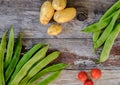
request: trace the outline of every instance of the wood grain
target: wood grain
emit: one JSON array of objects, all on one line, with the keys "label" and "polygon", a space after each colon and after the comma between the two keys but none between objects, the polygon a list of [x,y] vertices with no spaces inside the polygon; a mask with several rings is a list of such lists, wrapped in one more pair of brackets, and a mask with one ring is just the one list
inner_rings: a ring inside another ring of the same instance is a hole
[{"label": "wood grain", "polygon": [[44,26],[39,23],[39,16],[40,8],[42,4],[45,0],[0,0],[0,38],[1,38],[5,30],[10,28],[13,24],[15,27],[15,37],[17,37],[19,32],[23,33],[23,54],[34,45],[38,43],[49,43],[50,47],[49,52],[51,52],[55,50],[58,50],[62,52],[59,58],[52,63],[50,64],[61,62],[69,64],[70,66],[64,70],[60,78],[56,81],[51,84],[52,85],[82,85],[84,84],[77,80],[77,75],[80,70],[85,70],[85,69],[89,72],[91,68],[98,67],[102,69],[103,69],[103,76],[100,80],[96,81],[95,80],[95,85],[120,85],[120,38],[120,34],[116,40],[110,54],[110,58],[104,63],[100,64],[95,63],[98,59],[102,49],[102,46],[97,52],[97,54],[94,53],[93,49],[92,34],[81,32],[82,29],[91,24],[98,21],[100,18],[106,11],[110,7],[118,0],[68,0],[67,8],[68,7],[75,7],[77,10],[77,15],[74,20],[71,21],[67,23],[62,24],[63,28],[63,32],[59,35],[54,37],[47,34],[47,28],[52,24],[56,23],[55,21],[51,20],[51,21],[48,25]]},{"label": "wood grain", "polygon": [[[80,70],[75,70],[77,71],[73,70],[64,70],[62,74],[59,78],[60,79],[58,79],[49,85],[85,85],[83,83],[78,80],[77,75],[79,71],[80,73]],[[93,80],[95,85],[120,85],[120,78],[119,74],[120,76],[120,71],[118,70],[102,70],[103,74],[101,78],[102,79],[97,80]],[[87,70],[88,74],[90,71],[91,70]]]},{"label": "wood grain", "polygon": [[100,48],[97,52],[97,54],[94,53],[93,48],[93,44],[92,39],[33,39],[35,38],[29,39],[30,38],[26,39],[27,38],[23,39],[23,44],[26,50],[32,47],[34,44],[39,43],[47,43],[45,42],[49,43],[50,47],[50,51],[58,50],[62,52],[61,56],[55,61],[53,62],[56,63],[61,62],[66,63],[70,65],[70,67],[66,69],[72,70],[71,69],[75,70],[80,69],[91,69],[95,67],[98,67],[102,69],[114,69],[112,70],[116,69],[120,69],[120,61],[119,63],[120,59],[120,40],[116,40],[114,45],[111,51],[111,53],[110,57],[106,62],[101,64],[97,64],[95,63],[99,58],[99,56],[101,52],[102,48]]}]

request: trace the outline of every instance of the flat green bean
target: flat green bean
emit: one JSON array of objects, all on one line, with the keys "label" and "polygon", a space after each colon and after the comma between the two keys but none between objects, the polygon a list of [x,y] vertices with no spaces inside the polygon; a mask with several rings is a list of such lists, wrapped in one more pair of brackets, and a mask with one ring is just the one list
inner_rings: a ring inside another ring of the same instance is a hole
[{"label": "flat green bean", "polygon": [[43,59],[45,56],[48,49],[48,46],[46,46],[40,50],[28,61],[27,60],[27,64],[26,62],[21,69],[14,78],[9,84],[10,85],[18,85],[19,83],[22,79],[22,78],[26,76],[28,72],[35,63]]},{"label": "flat green bean", "polygon": [[9,35],[9,39],[7,47],[7,51],[5,61],[5,70],[7,68],[11,61],[13,53],[14,45],[14,27],[12,25],[11,30]]},{"label": "flat green bean", "polygon": [[6,32],[5,32],[2,38],[0,46],[0,85],[5,85],[4,71],[4,58],[6,47]]},{"label": "flat green bean", "polygon": [[83,30],[81,31],[88,32],[94,32],[100,30],[104,28],[108,25],[110,21],[109,22],[109,18],[113,16],[114,12],[118,10],[120,7],[120,0],[118,0],[115,4],[110,7],[101,18],[99,21],[99,24],[95,24],[97,23],[91,25],[87,27]]},{"label": "flat green bean", "polygon": [[117,24],[115,28],[111,33],[105,43],[101,54],[100,57],[99,62],[103,62],[107,60],[109,57],[110,51],[114,43],[114,42],[118,35],[120,31],[120,23],[118,24]]},{"label": "flat green bean", "polygon": [[[93,35],[93,40],[94,46],[99,37],[101,33],[101,30],[94,32]],[[96,52],[95,46],[94,48],[94,52]]]},{"label": "flat green bean", "polygon": [[112,13],[110,16],[102,20],[100,20],[100,21],[88,26],[83,30],[81,31],[86,32],[95,32],[103,29],[110,23],[111,19],[115,14],[116,13]]},{"label": "flat green bean", "polygon": [[120,9],[120,0],[118,0],[115,4],[110,7],[101,18],[100,20],[102,20],[111,15],[111,14],[119,9]]},{"label": "flat green bean", "polygon": [[16,75],[20,70],[25,63],[30,59],[35,52],[43,46],[44,45],[40,43],[36,45],[32,48],[25,54],[24,55],[20,60],[17,65],[13,74],[10,80],[11,82],[13,80]]},{"label": "flat green bean", "polygon": [[16,46],[14,55],[11,62],[10,63],[10,64],[6,70],[5,73],[5,81],[7,82],[10,77],[12,74],[15,68],[18,61],[19,60],[22,47],[22,34],[20,32],[20,35],[18,39],[17,44]]},{"label": "flat green bean", "polygon": [[120,11],[119,9],[113,17],[110,23],[104,31],[100,37],[95,44],[95,49],[99,48],[105,41],[108,37],[113,29],[115,25],[115,23],[120,13]]},{"label": "flat green bean", "polygon": [[60,75],[62,71],[62,70],[58,71],[55,72],[45,79],[41,81],[39,81],[41,82],[36,85],[47,85],[53,81],[60,76]]},{"label": "flat green bean", "polygon": [[27,83],[27,85],[35,85],[33,84],[43,76],[51,72],[52,72],[64,69],[65,68],[69,65],[61,63],[59,64],[53,65],[46,68],[41,71],[31,78]]},{"label": "flat green bean", "polygon": [[93,42],[95,43],[98,39],[101,33],[101,30],[94,32],[93,35]]},{"label": "flat green bean", "polygon": [[37,64],[30,70],[25,78],[21,81],[19,85],[26,85],[28,81],[42,69],[51,62],[57,58],[58,58],[58,57],[60,53],[61,52],[56,51],[50,54],[41,61],[37,63],[39,64]]}]

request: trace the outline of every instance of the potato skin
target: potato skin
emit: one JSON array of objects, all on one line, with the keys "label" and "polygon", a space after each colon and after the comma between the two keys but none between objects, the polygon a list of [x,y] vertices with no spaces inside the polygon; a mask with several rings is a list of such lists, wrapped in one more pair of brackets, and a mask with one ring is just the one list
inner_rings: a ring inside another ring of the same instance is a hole
[{"label": "potato skin", "polygon": [[54,13],[54,8],[52,7],[52,3],[50,1],[46,1],[42,4],[40,14],[40,23],[44,25],[48,24],[52,17],[53,17]]},{"label": "potato skin", "polygon": [[62,26],[57,24],[53,24],[55,25],[52,25],[48,28],[47,33],[52,36],[55,36],[61,33],[62,31]]},{"label": "potato skin", "polygon": [[54,20],[59,23],[64,23],[70,21],[74,18],[75,18],[76,14],[76,9],[71,7],[72,8],[67,8],[63,10],[59,11],[56,11],[54,15]]},{"label": "potato skin", "polygon": [[62,10],[66,7],[67,1],[68,0],[53,0],[52,5],[55,10]]}]

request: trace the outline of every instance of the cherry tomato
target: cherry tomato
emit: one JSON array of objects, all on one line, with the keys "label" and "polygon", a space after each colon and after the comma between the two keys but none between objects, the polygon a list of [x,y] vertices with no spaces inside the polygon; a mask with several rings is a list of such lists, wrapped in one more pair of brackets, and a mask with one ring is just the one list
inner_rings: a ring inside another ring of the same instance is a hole
[{"label": "cherry tomato", "polygon": [[85,82],[88,78],[88,76],[86,72],[84,71],[82,71],[78,73],[78,79],[83,82]]},{"label": "cherry tomato", "polygon": [[94,82],[91,80],[86,80],[84,84],[85,85],[94,85]]},{"label": "cherry tomato", "polygon": [[100,69],[96,68],[94,68],[93,70],[92,68],[91,75],[93,79],[99,79],[102,75],[102,73]]}]

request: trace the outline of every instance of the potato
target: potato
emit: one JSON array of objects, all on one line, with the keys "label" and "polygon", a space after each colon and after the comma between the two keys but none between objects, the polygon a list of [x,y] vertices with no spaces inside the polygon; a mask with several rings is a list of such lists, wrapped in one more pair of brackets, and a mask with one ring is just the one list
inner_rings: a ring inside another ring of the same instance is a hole
[{"label": "potato", "polygon": [[53,17],[54,13],[54,8],[52,7],[52,3],[49,1],[45,1],[41,7],[40,16],[40,20],[41,24],[45,25],[48,24],[52,17]]},{"label": "potato", "polygon": [[67,1],[68,0],[53,0],[52,5],[55,10],[62,10],[66,7]]},{"label": "potato", "polygon": [[61,33],[62,31],[62,26],[57,24],[53,24],[55,25],[51,25],[48,29],[47,33],[52,36],[55,36]]},{"label": "potato", "polygon": [[64,23],[72,20],[76,15],[76,9],[71,7],[72,8],[67,8],[63,10],[60,11],[56,11],[54,15],[54,20],[59,23]]}]

